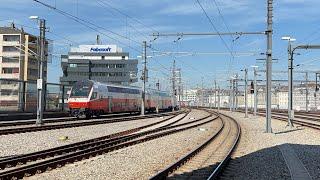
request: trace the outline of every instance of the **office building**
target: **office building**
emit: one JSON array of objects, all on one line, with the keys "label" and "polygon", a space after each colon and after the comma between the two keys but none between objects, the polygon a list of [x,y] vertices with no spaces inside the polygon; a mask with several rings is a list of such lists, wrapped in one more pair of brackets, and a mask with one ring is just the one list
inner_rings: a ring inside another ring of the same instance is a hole
[{"label": "office building", "polygon": [[73,47],[67,55],[61,55],[61,64],[63,75],[60,79],[61,84],[71,85],[77,81],[85,79],[89,79],[101,82],[127,85],[138,81],[137,76],[138,67],[137,69],[138,59],[129,59],[129,53],[125,52],[122,52],[122,49],[115,45],[81,45],[78,47]]}]

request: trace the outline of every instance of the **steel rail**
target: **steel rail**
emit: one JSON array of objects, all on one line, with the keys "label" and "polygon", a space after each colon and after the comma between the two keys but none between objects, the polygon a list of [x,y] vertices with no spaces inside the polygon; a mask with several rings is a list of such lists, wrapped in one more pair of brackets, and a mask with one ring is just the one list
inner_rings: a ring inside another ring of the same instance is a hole
[{"label": "steel rail", "polygon": [[[320,130],[320,124],[316,124],[311,122],[300,121],[296,119],[295,118],[292,122],[295,124],[296,124],[307,127],[318,130]],[[278,115],[273,114],[271,117],[275,119],[287,122],[288,118],[287,120],[287,114],[286,114],[282,116],[278,114]],[[318,121],[320,120],[312,117],[300,117],[301,119],[306,118],[304,119],[314,121]],[[257,115],[264,117],[265,117],[265,113],[257,112]],[[243,113],[242,109],[237,111]],[[251,112],[250,112],[251,114],[253,113]]]},{"label": "steel rail", "polygon": [[149,179],[152,180],[162,180],[166,179],[169,174],[177,168],[186,162],[202,150],[207,145],[214,139],[219,135],[224,127],[224,124],[222,120],[222,124],[218,131],[214,134],[206,141],[202,144],[197,147],[189,153],[181,158],[179,160],[165,168],[165,169],[161,171]]},{"label": "steel rail", "polygon": [[[120,136],[121,137],[137,132],[146,128],[160,124],[170,120],[176,117],[181,114],[177,114],[179,115],[175,116],[153,123],[135,128],[116,133],[88,140],[70,144],[49,149],[21,155],[16,156],[7,158],[0,160],[0,169],[4,169],[8,167],[13,167],[19,164],[24,164],[28,162],[29,161],[34,161],[38,159],[43,159],[48,157],[52,157],[58,155],[60,155],[64,153],[68,153],[79,149],[84,149],[94,145],[98,145],[98,143],[110,142],[113,141],[118,140]],[[189,111],[182,117],[181,117],[174,122],[179,121],[183,119],[188,115],[190,111]]]},{"label": "steel rail", "polygon": [[[35,119],[31,120],[21,120],[13,121],[15,120],[4,121],[0,121],[0,127],[18,126],[21,125],[34,125],[36,121]],[[65,122],[80,121],[90,121],[86,119],[78,119],[75,117],[71,117],[67,116],[65,117],[53,118],[49,118],[43,119],[44,124],[51,123]],[[113,113],[115,114],[110,114],[102,115],[99,117],[95,117],[90,119],[90,120],[95,119],[103,119],[120,117],[133,116],[137,115],[136,114],[122,113]]]},{"label": "steel rail", "polygon": [[[152,180],[162,180],[166,179],[169,174],[182,165],[191,159],[202,150],[209,144],[215,140],[220,135],[222,131],[225,126],[224,121],[222,121],[221,120],[222,124],[218,130],[218,131],[213,134],[210,138],[187,154],[174,163],[170,165],[149,179]],[[220,172],[230,158],[231,154],[234,150],[235,149],[239,139],[241,130],[239,124],[232,118],[228,116],[224,115],[223,115],[233,120],[237,125],[238,131],[237,136],[232,147],[227,154],[222,162],[215,168],[213,173],[210,176],[211,179],[217,177]],[[221,116],[219,114],[218,117],[222,120]]]},{"label": "steel rail", "polygon": [[223,116],[224,116],[230,119],[235,122],[236,125],[237,123],[237,127],[238,131],[237,136],[231,148],[227,154],[224,158],[222,162],[219,163],[218,167],[216,167],[212,174],[209,176],[208,180],[212,180],[218,178],[222,171],[225,167],[231,158],[232,153],[233,153],[237,146],[241,136],[241,128],[238,122],[233,118],[224,114]]},{"label": "steel rail", "polygon": [[159,114],[143,116],[138,116],[123,118],[104,119],[98,120],[85,121],[69,123],[61,124],[46,125],[38,126],[24,127],[12,128],[4,129],[0,129],[0,135],[14,134],[18,133],[22,133],[40,131],[58,129],[68,128],[86,126],[104,124],[114,123],[128,121],[139,120],[148,118],[152,118],[156,117],[173,115],[180,112],[177,112],[173,113]]},{"label": "steel rail", "polygon": [[[202,120],[198,119],[200,123],[178,129],[175,128],[182,125],[177,125],[173,127],[167,127],[161,128],[154,134],[144,132],[144,135],[138,136],[138,139],[133,139],[130,137],[126,137],[123,139],[118,139],[117,142],[111,142],[104,144],[99,145],[95,147],[92,147],[67,154],[62,155],[54,158],[29,165],[27,165],[14,169],[3,172],[0,173],[0,179],[22,178],[26,176],[32,175],[36,173],[40,173],[48,169],[57,168],[55,167],[60,167],[68,163],[92,157],[101,154],[123,148],[154,139],[172,134],[202,125],[213,121],[219,117],[212,117],[212,114],[211,114],[208,121],[200,122],[208,118],[201,118]],[[161,130],[168,130],[160,133]]]}]

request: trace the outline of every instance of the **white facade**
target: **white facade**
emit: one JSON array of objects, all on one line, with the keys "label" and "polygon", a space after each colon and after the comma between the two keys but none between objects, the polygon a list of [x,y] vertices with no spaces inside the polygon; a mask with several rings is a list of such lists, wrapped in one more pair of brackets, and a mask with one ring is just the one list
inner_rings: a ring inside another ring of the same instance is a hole
[{"label": "white facade", "polygon": [[122,52],[122,48],[121,48],[116,45],[79,45],[79,47],[72,47],[70,51],[71,52],[79,52],[96,53],[120,53]]}]

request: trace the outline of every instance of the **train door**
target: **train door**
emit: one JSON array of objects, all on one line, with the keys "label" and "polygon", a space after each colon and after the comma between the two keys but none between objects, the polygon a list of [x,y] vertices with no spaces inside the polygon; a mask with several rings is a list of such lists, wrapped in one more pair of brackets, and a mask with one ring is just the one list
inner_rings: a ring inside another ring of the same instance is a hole
[{"label": "train door", "polygon": [[113,112],[112,111],[112,96],[108,96],[108,105],[109,113]]}]

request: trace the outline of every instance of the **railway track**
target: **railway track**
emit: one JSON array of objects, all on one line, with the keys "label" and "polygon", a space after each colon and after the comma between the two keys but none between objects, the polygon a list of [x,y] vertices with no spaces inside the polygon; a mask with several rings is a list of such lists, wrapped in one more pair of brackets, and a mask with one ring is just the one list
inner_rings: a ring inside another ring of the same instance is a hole
[{"label": "railway track", "polygon": [[[307,127],[318,130],[320,130],[320,124],[314,122],[320,122],[320,116],[319,118],[313,117],[313,113],[312,115],[307,114],[309,113],[304,113],[305,115],[300,114],[295,116],[294,120],[292,122],[295,124]],[[276,112],[272,112],[271,117],[271,118],[287,122],[288,120],[287,114],[285,113]],[[257,115],[265,117],[265,113],[259,112],[257,112]],[[242,113],[245,111],[241,110],[239,110],[237,111]],[[253,112],[249,112],[247,113],[253,114]],[[306,120],[310,120],[308,121],[304,121]],[[304,118],[305,120],[303,120]],[[300,119],[302,120],[299,120]]]},{"label": "railway track", "polygon": [[144,119],[157,117],[174,115],[185,112],[186,111],[177,111],[179,112],[175,112],[165,113],[140,116],[125,117],[119,118],[98,119],[92,120],[75,122],[56,124],[47,124],[39,126],[16,127],[12,128],[8,128],[0,129],[0,135],[14,134],[21,133],[32,132],[48,130],[59,129],[77,127],[94,125],[120,122],[138,120]]},{"label": "railway track", "polygon": [[[0,161],[0,166],[3,170],[0,174],[0,179],[18,179],[48,170],[63,166],[63,165],[105,153],[130,146],[140,143],[175,133],[199,126],[213,121],[219,117],[210,114],[205,117],[191,121],[175,125],[174,124],[180,121],[188,115],[186,113],[185,116],[178,119],[173,122],[151,130],[140,131],[148,127],[144,126],[121,132],[107,136],[81,142],[59,147],[46,150],[4,159]],[[147,126],[149,127],[157,123],[153,123],[152,125]]]},{"label": "railway track", "polygon": [[[34,120],[29,120],[5,121],[0,121],[0,127],[20,126],[23,125],[34,125],[36,122],[36,120],[32,119]],[[78,119],[74,117],[70,117],[66,116],[66,117],[53,118],[49,118],[43,119],[43,123],[45,124],[58,123],[64,122],[81,121],[89,121],[85,119]],[[133,114],[127,113],[120,113],[116,114],[110,114],[102,115],[99,117],[94,117],[90,119],[101,119],[121,117],[136,116],[139,114],[137,113]]]},{"label": "railway track", "polygon": [[235,148],[239,140],[241,131],[239,124],[232,118],[228,116],[220,114],[218,117],[221,121],[221,125],[218,131],[213,134],[207,141],[197,147],[180,159],[160,172],[154,176],[150,178],[151,180],[174,179],[216,179],[230,158],[231,154]]}]

